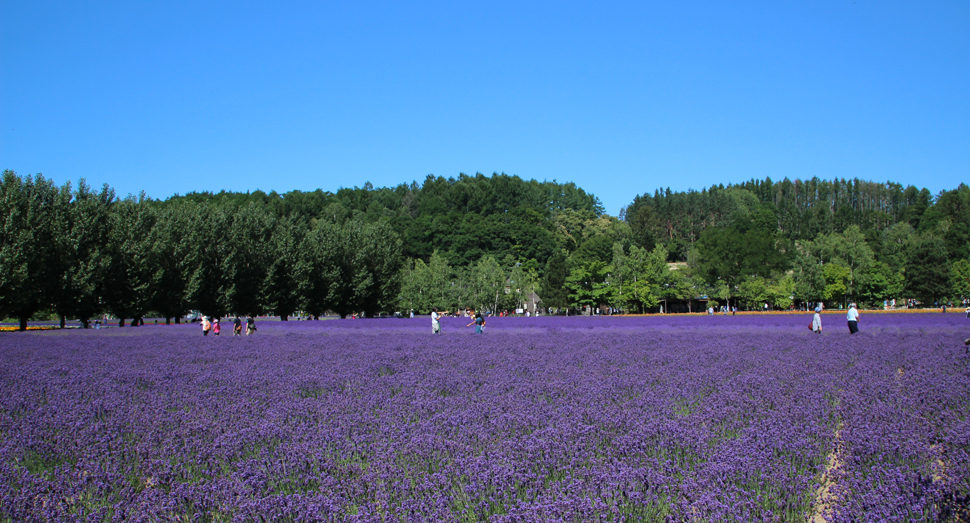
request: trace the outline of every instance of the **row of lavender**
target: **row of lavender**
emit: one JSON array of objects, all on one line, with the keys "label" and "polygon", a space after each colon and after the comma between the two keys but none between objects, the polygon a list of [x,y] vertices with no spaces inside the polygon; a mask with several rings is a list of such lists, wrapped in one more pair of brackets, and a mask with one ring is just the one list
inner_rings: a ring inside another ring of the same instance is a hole
[{"label": "row of lavender", "polygon": [[970,378],[960,339],[964,325],[951,315],[872,316],[858,335],[829,331],[821,337],[795,327],[801,317],[492,319],[484,336],[467,335],[460,319],[445,320],[445,335],[433,338],[423,320],[385,320],[261,323],[259,335],[246,338],[204,338],[192,327],[7,334],[0,341],[0,521],[48,520],[345,521],[656,521],[804,521],[819,513],[831,521],[933,521],[952,516],[970,489]]}]

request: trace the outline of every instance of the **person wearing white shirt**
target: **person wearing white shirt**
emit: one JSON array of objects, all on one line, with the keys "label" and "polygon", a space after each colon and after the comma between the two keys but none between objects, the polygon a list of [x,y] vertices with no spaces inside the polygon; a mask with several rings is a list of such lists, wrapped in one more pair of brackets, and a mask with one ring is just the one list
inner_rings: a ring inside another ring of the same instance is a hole
[{"label": "person wearing white shirt", "polygon": [[856,303],[851,303],[847,315],[848,329],[849,327],[850,334],[854,334],[858,332],[858,323],[859,313],[856,307]]},{"label": "person wearing white shirt", "polygon": [[433,334],[440,334],[440,316],[438,312],[437,308],[433,308],[432,314],[431,314]]}]

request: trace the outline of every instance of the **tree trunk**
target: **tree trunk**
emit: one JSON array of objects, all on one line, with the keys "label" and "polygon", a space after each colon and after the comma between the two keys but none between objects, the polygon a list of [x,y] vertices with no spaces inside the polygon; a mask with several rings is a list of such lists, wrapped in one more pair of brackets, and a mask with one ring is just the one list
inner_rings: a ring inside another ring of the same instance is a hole
[{"label": "tree trunk", "polygon": [[280,322],[281,321],[288,321],[288,314],[281,314]]},{"label": "tree trunk", "polygon": [[62,315],[61,317],[60,315],[60,328],[63,329],[66,327],[66,317]]},{"label": "tree trunk", "polygon": [[120,318],[119,321],[119,327],[124,327],[125,325],[125,320],[124,318]]},{"label": "tree trunk", "polygon": [[182,323],[180,322],[181,316],[176,316],[175,319],[175,323],[176,325],[180,325]]},{"label": "tree trunk", "polygon": [[81,324],[82,322],[83,329],[90,329],[90,322],[88,318],[80,318]]},{"label": "tree trunk", "polygon": [[20,319],[19,330],[22,331],[26,331],[28,318],[27,316],[21,316]]}]

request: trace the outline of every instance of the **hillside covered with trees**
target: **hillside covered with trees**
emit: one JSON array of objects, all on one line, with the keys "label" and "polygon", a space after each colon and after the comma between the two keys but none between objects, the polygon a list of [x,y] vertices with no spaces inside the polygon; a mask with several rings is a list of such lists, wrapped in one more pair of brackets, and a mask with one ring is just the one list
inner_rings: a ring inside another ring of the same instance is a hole
[{"label": "hillside covered with trees", "polygon": [[835,306],[851,299],[878,306],[885,300],[958,301],[970,294],[970,189],[965,185],[933,196],[925,189],[853,180],[757,181],[685,192],[661,190],[637,196],[618,218],[606,215],[598,199],[572,183],[526,181],[506,174],[427,178],[422,182],[384,188],[358,187],[327,191],[192,193],[157,201],[142,195],[119,199],[107,185],[96,192],[82,183],[57,187],[40,175],[23,177],[5,170],[0,188],[0,315],[26,320],[43,315],[86,320],[107,312],[120,318],[177,317],[192,309],[214,317],[229,314],[349,314],[473,307],[492,311],[520,307],[541,297],[541,307],[563,310],[608,306],[626,312],[693,310],[708,299],[740,306],[788,308],[798,303],[823,301]]}]

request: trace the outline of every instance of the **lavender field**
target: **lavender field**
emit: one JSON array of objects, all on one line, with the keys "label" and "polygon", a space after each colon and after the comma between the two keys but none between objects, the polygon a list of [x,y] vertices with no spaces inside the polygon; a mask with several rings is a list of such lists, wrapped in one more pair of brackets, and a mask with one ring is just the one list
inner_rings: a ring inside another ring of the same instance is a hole
[{"label": "lavender field", "polygon": [[198,325],[0,333],[0,521],[753,521],[966,521],[970,471],[970,361],[961,341],[970,336],[970,321],[961,314],[863,314],[860,334],[849,337],[843,315],[824,315],[825,334],[809,332],[810,315],[494,318],[479,337],[459,319],[443,319],[443,335],[433,337],[428,318],[264,323],[253,337],[203,337]]}]

